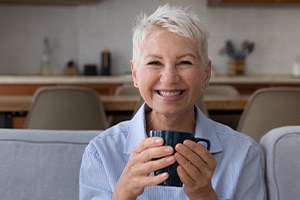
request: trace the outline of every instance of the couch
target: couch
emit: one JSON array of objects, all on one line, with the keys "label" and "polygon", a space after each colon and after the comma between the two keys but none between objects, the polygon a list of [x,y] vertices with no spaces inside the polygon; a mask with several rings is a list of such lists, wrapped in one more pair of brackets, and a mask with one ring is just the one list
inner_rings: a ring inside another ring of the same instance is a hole
[{"label": "couch", "polygon": [[101,131],[66,131],[46,130],[12,129],[0,129],[0,200],[75,200],[79,199],[79,186],[78,179],[82,155],[86,146],[92,138],[99,134]]},{"label": "couch", "polygon": [[296,126],[287,126],[275,128],[271,130],[263,136],[260,142],[264,151],[265,156],[266,170],[266,186],[269,200],[279,200],[300,199],[299,195],[300,183],[300,125]]},{"label": "couch", "polygon": [[[79,200],[79,173],[82,155],[86,146],[92,138],[96,137],[101,131],[92,130],[78,131],[74,131],[15,129],[0,129],[0,200]],[[263,148],[265,154],[266,168],[266,184],[268,191],[268,200],[291,199],[298,199],[300,164],[299,159],[300,126],[287,126],[273,129],[264,136],[260,142]]]}]

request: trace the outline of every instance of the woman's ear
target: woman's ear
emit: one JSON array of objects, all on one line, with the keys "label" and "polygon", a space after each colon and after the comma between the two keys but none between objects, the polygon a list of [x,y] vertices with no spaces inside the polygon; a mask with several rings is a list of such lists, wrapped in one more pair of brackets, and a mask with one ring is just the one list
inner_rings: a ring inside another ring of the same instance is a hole
[{"label": "woman's ear", "polygon": [[205,67],[204,72],[205,76],[204,74],[203,90],[204,89],[208,86],[210,78],[211,78],[211,60],[208,60],[208,61]]},{"label": "woman's ear", "polygon": [[138,88],[138,84],[137,71],[137,67],[134,62],[133,60],[130,60],[131,71],[133,80],[133,85],[137,88]]}]

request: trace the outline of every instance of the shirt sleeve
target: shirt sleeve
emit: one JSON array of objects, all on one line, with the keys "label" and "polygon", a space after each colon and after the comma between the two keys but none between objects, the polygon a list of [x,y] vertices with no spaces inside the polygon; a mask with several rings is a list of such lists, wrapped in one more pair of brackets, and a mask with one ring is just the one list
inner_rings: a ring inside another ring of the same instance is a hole
[{"label": "shirt sleeve", "polygon": [[79,178],[79,192],[80,200],[111,200],[112,196],[112,193],[108,179],[106,175],[104,167],[97,151],[89,144],[85,150],[84,154],[83,155]]},{"label": "shirt sleeve", "polygon": [[251,147],[246,160],[244,164],[243,170],[241,171],[241,175],[238,184],[234,198],[234,199],[253,200],[253,199],[260,200],[264,200],[266,199],[266,195],[264,179],[264,171],[263,154],[261,149],[258,144],[256,144]]}]

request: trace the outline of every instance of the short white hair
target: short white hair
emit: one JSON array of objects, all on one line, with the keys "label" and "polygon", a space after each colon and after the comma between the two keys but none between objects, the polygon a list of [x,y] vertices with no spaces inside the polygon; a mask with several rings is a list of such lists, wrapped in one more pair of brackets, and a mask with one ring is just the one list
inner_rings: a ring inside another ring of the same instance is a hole
[{"label": "short white hair", "polygon": [[156,28],[161,28],[177,34],[184,37],[191,39],[198,49],[199,53],[201,59],[203,64],[208,61],[208,33],[200,21],[197,15],[192,12],[187,9],[189,8],[183,8],[175,6],[171,7],[171,6],[167,4],[162,6],[161,6],[151,15],[147,17],[146,14],[140,14],[137,18],[136,24],[133,29],[133,36],[132,40],[133,46],[133,56],[132,58],[134,63],[138,63],[137,62],[140,56],[141,50],[144,40],[149,33]]}]

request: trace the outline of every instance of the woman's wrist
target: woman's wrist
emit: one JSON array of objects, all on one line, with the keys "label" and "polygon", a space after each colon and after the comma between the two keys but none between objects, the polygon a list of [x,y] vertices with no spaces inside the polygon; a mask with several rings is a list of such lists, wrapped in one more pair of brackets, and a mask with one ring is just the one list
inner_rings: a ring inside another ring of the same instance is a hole
[{"label": "woman's wrist", "polygon": [[189,199],[192,200],[218,200],[218,197],[216,193],[213,189],[213,188],[210,189],[204,192],[201,192],[201,195],[188,195]]},{"label": "woman's wrist", "polygon": [[135,199],[137,198],[133,197],[128,196],[128,192],[126,195],[124,192],[118,193],[119,192],[114,192],[112,196],[112,200],[137,200]]}]

